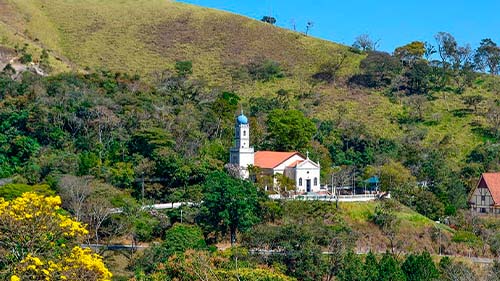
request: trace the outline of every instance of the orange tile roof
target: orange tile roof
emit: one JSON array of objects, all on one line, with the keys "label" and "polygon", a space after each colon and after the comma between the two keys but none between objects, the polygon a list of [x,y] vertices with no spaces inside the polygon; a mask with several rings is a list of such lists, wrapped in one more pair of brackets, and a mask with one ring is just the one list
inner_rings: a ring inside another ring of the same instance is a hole
[{"label": "orange tile roof", "polygon": [[280,164],[296,154],[298,154],[298,152],[285,152],[263,151],[258,151],[255,153],[254,164],[256,166],[262,168],[274,168]]},{"label": "orange tile roof", "polygon": [[305,160],[297,160],[295,161],[286,167],[295,167],[300,163],[304,161]]},{"label": "orange tile roof", "polygon": [[483,173],[482,176],[482,180],[484,180],[491,194],[496,206],[500,206],[500,172],[496,172],[498,173]]}]

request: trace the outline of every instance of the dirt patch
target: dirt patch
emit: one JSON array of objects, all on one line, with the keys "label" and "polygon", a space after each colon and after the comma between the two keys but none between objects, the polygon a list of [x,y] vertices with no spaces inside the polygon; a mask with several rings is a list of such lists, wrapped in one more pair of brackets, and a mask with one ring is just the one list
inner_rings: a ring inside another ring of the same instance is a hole
[{"label": "dirt patch", "polygon": [[310,61],[305,48],[300,41],[301,35],[282,30],[273,26],[251,21],[234,15],[221,15],[205,17],[197,17],[190,13],[185,13],[180,16],[175,17],[153,26],[144,26],[140,33],[143,37],[143,41],[155,52],[162,54],[169,53],[179,53],[179,47],[184,47],[183,54],[194,60],[197,53],[202,54],[209,54],[220,59],[223,64],[245,64],[257,57],[261,57],[277,61],[288,67],[292,67]]},{"label": "dirt patch", "polygon": [[11,60],[14,56],[15,58],[16,54],[15,50],[7,47],[3,46],[0,45],[0,61]]},{"label": "dirt patch", "polygon": [[2,71],[10,62],[14,57],[15,59],[16,54],[14,50],[0,45],[0,71]]},{"label": "dirt patch", "polygon": [[2,22],[9,26],[14,27],[19,30],[21,28],[21,24],[23,21],[19,16],[19,14],[14,7],[5,0],[0,0],[0,22]]}]

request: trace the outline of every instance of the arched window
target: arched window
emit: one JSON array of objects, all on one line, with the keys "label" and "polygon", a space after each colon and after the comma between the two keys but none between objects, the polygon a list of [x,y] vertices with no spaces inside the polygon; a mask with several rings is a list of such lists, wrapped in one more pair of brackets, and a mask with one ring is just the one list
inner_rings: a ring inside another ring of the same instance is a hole
[{"label": "arched window", "polygon": [[302,178],[299,178],[299,186],[302,186]]},{"label": "arched window", "polygon": [[317,177],[315,177],[314,180],[314,186],[317,186],[318,184]]},{"label": "arched window", "polygon": [[243,136],[246,136],[246,132],[247,131],[243,130]]}]

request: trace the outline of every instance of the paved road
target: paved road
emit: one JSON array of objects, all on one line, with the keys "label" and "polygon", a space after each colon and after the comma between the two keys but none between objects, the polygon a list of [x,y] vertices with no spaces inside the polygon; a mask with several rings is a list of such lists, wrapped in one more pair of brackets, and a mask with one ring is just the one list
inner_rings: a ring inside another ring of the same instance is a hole
[{"label": "paved road", "polygon": [[105,248],[109,250],[118,250],[131,249],[129,250],[136,249],[142,249],[149,248],[149,245],[143,245],[123,244],[114,244],[110,245],[102,244],[81,244],[82,249],[83,248],[90,248],[94,250],[102,248]]},{"label": "paved road", "polygon": [[[106,248],[109,250],[141,249],[145,249],[151,247],[148,245],[143,245],[121,244],[114,244],[110,245],[100,244],[80,244],[84,248],[89,248],[93,249]],[[443,257],[458,258],[467,259],[475,263],[486,264],[490,264],[494,262],[494,258],[478,257],[472,257],[457,255],[440,255]],[[285,253],[275,250],[257,250],[253,249],[255,250],[250,250],[250,253],[255,254],[277,255],[281,255]],[[322,252],[322,254],[327,255],[335,254],[332,252]],[[358,251],[357,254],[365,254],[368,252]],[[385,253],[384,251],[380,251],[379,254]]]},{"label": "paved road", "polygon": [[[490,264],[494,262],[494,258],[478,257],[472,257],[457,255],[441,255],[439,256],[445,257],[466,259],[469,260],[474,263],[486,264]],[[285,253],[280,251],[274,250],[263,250],[253,249],[255,250],[250,250],[250,253],[255,254],[276,255],[282,255]],[[327,255],[335,254],[336,253],[330,252],[322,252],[322,254]],[[368,253],[361,251],[360,251],[355,252],[359,255]],[[379,254],[383,254],[386,252],[384,251],[380,251]]]},{"label": "paved road", "polygon": [[[153,210],[173,209],[179,208],[182,206],[195,206],[200,204],[201,203],[187,202],[174,202],[170,203],[163,203],[148,205],[141,207],[144,210],[155,209]],[[111,208],[111,213],[115,214],[117,213],[121,213],[124,211],[120,208],[113,208],[112,210]]]}]

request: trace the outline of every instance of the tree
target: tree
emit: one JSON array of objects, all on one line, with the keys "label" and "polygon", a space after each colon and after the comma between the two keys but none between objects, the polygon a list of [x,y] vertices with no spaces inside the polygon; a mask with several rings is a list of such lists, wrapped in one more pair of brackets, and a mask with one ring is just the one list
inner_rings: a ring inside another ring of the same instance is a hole
[{"label": "tree", "polygon": [[[478,276],[465,264],[462,262],[454,262],[448,257],[443,257],[439,263],[439,269],[441,273],[441,279],[448,281],[472,281],[479,280]],[[488,275],[487,280],[495,281],[500,280],[499,278],[490,272]],[[498,263],[495,260],[494,263]]]},{"label": "tree", "polygon": [[92,189],[90,186],[92,178],[90,177],[77,177],[70,175],[65,175],[60,179],[59,183],[59,187],[61,195],[64,200],[63,205],[66,209],[71,211],[78,221],[81,221],[83,214],[84,205],[90,195],[91,195]]},{"label": "tree", "polygon": [[495,136],[498,137],[500,134],[500,105],[494,103],[489,106],[489,107],[487,112],[485,116],[488,121]]},{"label": "tree", "polygon": [[488,280],[495,281],[499,281],[500,279],[500,263],[496,260],[494,260],[493,266],[492,266],[488,275]]},{"label": "tree", "polygon": [[439,276],[439,273],[429,253],[428,252],[424,252],[418,255],[412,254],[408,255],[406,259],[403,263],[401,267],[406,276],[406,281],[413,281],[438,280]]},{"label": "tree", "polygon": [[178,76],[184,78],[192,74],[193,73],[192,66],[192,62],[190,61],[177,61],[175,65],[175,68]]},{"label": "tree", "polygon": [[443,70],[447,70],[454,63],[454,59],[457,55],[458,51],[458,44],[455,39],[451,34],[444,32],[440,32],[435,35],[435,39],[437,43],[437,52],[441,58],[441,62]]},{"label": "tree", "polygon": [[174,144],[171,134],[164,129],[160,128],[152,127],[141,129],[136,130],[134,134],[131,137],[128,143],[129,150],[133,153],[139,153],[146,157],[153,158],[153,154],[157,151],[162,148],[171,148]]},{"label": "tree", "polygon": [[464,103],[465,104],[469,107],[473,107],[474,112],[477,112],[477,107],[481,102],[485,100],[485,98],[481,95],[465,95],[461,97],[461,98]]},{"label": "tree", "polygon": [[422,58],[426,51],[425,44],[424,42],[418,41],[414,41],[406,45],[396,48],[394,52],[394,56],[398,57],[401,60],[410,64],[418,60],[422,59]]},{"label": "tree", "polygon": [[177,223],[165,232],[165,240],[159,245],[155,245],[146,250],[142,257],[136,262],[136,268],[139,267],[147,273],[152,273],[159,263],[167,264],[168,259],[174,255],[178,255],[183,256],[187,250],[206,250],[207,246],[204,239],[202,231],[198,226],[178,223]]},{"label": "tree", "polygon": [[[328,228],[320,224],[288,223],[284,225],[258,225],[252,228],[252,231],[245,234],[243,241],[244,245],[249,248],[260,249],[264,249],[279,253],[266,262],[271,263],[276,260],[286,266],[286,273],[300,280],[321,280],[325,272],[324,261],[322,258],[321,247],[329,239],[325,237],[336,237]],[[344,253],[342,251],[342,255],[337,257],[342,258]]]},{"label": "tree", "polygon": [[64,206],[81,221],[87,224],[92,234],[88,237],[99,244],[101,233],[101,229],[103,225],[111,216],[114,207],[111,202],[118,197],[119,191],[107,184],[101,182],[90,177],[76,177],[69,175],[62,177],[59,183],[59,187],[61,191],[61,195],[64,200]]},{"label": "tree", "polygon": [[268,138],[273,148],[278,151],[283,151],[300,150],[306,147],[316,131],[316,127],[312,121],[305,117],[303,113],[297,110],[273,110],[268,114],[267,124],[269,133]]},{"label": "tree", "polygon": [[232,118],[236,110],[240,99],[238,95],[234,93],[230,92],[221,92],[211,106],[211,115],[213,115],[214,122],[204,122],[207,123],[202,125],[209,126],[208,124],[214,124],[216,128],[209,131],[214,132],[209,135],[219,138],[221,137],[224,130],[232,127]]},{"label": "tree", "polygon": [[418,95],[428,94],[431,84],[430,76],[432,72],[432,69],[429,65],[427,61],[421,59],[411,63],[411,65],[405,71],[402,78],[401,86],[402,90],[405,90],[407,94],[420,94]]},{"label": "tree", "polygon": [[380,169],[380,183],[383,190],[400,192],[404,192],[404,189],[411,186],[414,186],[416,182],[415,178],[407,168],[400,163],[389,159],[389,162],[383,165]]},{"label": "tree", "polygon": [[295,190],[296,184],[295,186],[295,181],[285,175],[281,174],[276,174],[276,178],[278,191],[282,196],[288,196],[288,192],[291,191]]},{"label": "tree", "polygon": [[359,85],[367,87],[381,87],[385,86],[390,85],[395,77],[400,73],[401,69],[401,65],[400,61],[396,58],[387,53],[383,52],[369,52],[367,57],[362,60],[360,66],[363,71],[363,74],[354,75],[350,80],[352,82]]},{"label": "tree", "polygon": [[379,274],[379,265],[376,258],[375,254],[371,251],[366,255],[365,259],[364,268],[364,280],[367,281],[376,281],[380,279]]},{"label": "tree", "polygon": [[414,189],[414,192],[408,192],[409,198],[405,201],[401,200],[401,202],[408,204],[418,212],[423,215],[433,220],[439,220],[444,214],[444,205],[435,194],[429,191],[420,189]]},{"label": "tree", "polygon": [[336,280],[343,281],[360,281],[365,280],[364,278],[365,274],[363,264],[361,260],[357,254],[351,251],[345,255],[342,265],[337,275]]},{"label": "tree", "polygon": [[49,73],[52,69],[52,67],[50,64],[49,58],[49,54],[47,50],[45,49],[43,49],[40,57],[40,61],[39,63],[40,67],[44,70],[45,73]]},{"label": "tree", "polygon": [[382,256],[382,257],[379,263],[379,280],[382,281],[404,281],[405,279],[405,275],[403,271],[402,271],[398,262],[394,257],[393,255],[387,252]]},{"label": "tree", "polygon": [[389,240],[392,253],[396,252],[395,251],[396,245],[396,236],[399,231],[399,228],[401,221],[396,215],[395,213],[398,207],[396,202],[392,200],[384,200],[376,206],[374,214],[372,220],[375,224],[379,226],[383,234],[387,236]]},{"label": "tree", "polygon": [[355,40],[352,46],[357,49],[358,49],[362,51],[375,51],[378,46],[378,41],[376,41],[372,40],[368,34],[361,34],[355,38]]},{"label": "tree", "polygon": [[21,196],[9,202],[0,197],[0,277],[6,281],[8,276],[13,280],[83,280],[87,281],[94,280],[111,280],[111,274],[104,265],[102,258],[94,254],[88,249],[83,249],[78,245],[84,235],[88,233],[82,224],[61,213],[61,200],[58,196],[46,197],[32,193],[25,193]]},{"label": "tree", "polygon": [[198,250],[204,250],[206,246],[202,231],[199,227],[195,225],[191,225],[176,223],[165,233],[165,239],[162,245],[168,256],[177,253],[184,253],[187,249]]},{"label": "tree", "polygon": [[347,53],[342,52],[334,55],[326,62],[320,65],[318,72],[312,75],[312,80],[320,82],[333,83],[337,80],[340,70],[344,67],[347,57]]},{"label": "tree", "polygon": [[314,22],[310,21],[307,21],[306,26],[305,35],[307,36],[314,25]]},{"label": "tree", "polygon": [[230,239],[232,246],[236,241],[236,236],[238,231],[246,231],[253,225],[259,221],[258,213],[259,197],[256,187],[250,182],[230,177],[230,176],[223,172],[214,172],[207,177],[204,183],[204,196],[198,220],[205,228],[209,232],[215,231],[222,234],[230,233]]},{"label": "tree", "polygon": [[412,96],[408,97],[407,102],[408,107],[411,109],[410,113],[410,117],[414,117],[412,119],[416,121],[424,121],[424,114],[427,108],[427,98],[423,96],[419,95],[415,95],[417,96]]},{"label": "tree", "polygon": [[274,25],[276,22],[276,18],[275,18],[271,16],[263,16],[261,20],[263,22],[270,23],[268,24]]},{"label": "tree", "polygon": [[490,74],[498,74],[500,69],[500,49],[495,42],[493,42],[490,38],[486,38],[481,40],[480,45],[477,49],[474,56],[474,60],[476,68],[480,71],[484,71],[489,70]]},{"label": "tree", "polygon": [[257,59],[247,65],[248,74],[249,73],[253,80],[259,80],[265,82],[272,81],[270,80],[276,79],[283,78],[285,75],[281,66],[278,62],[267,59]]}]

